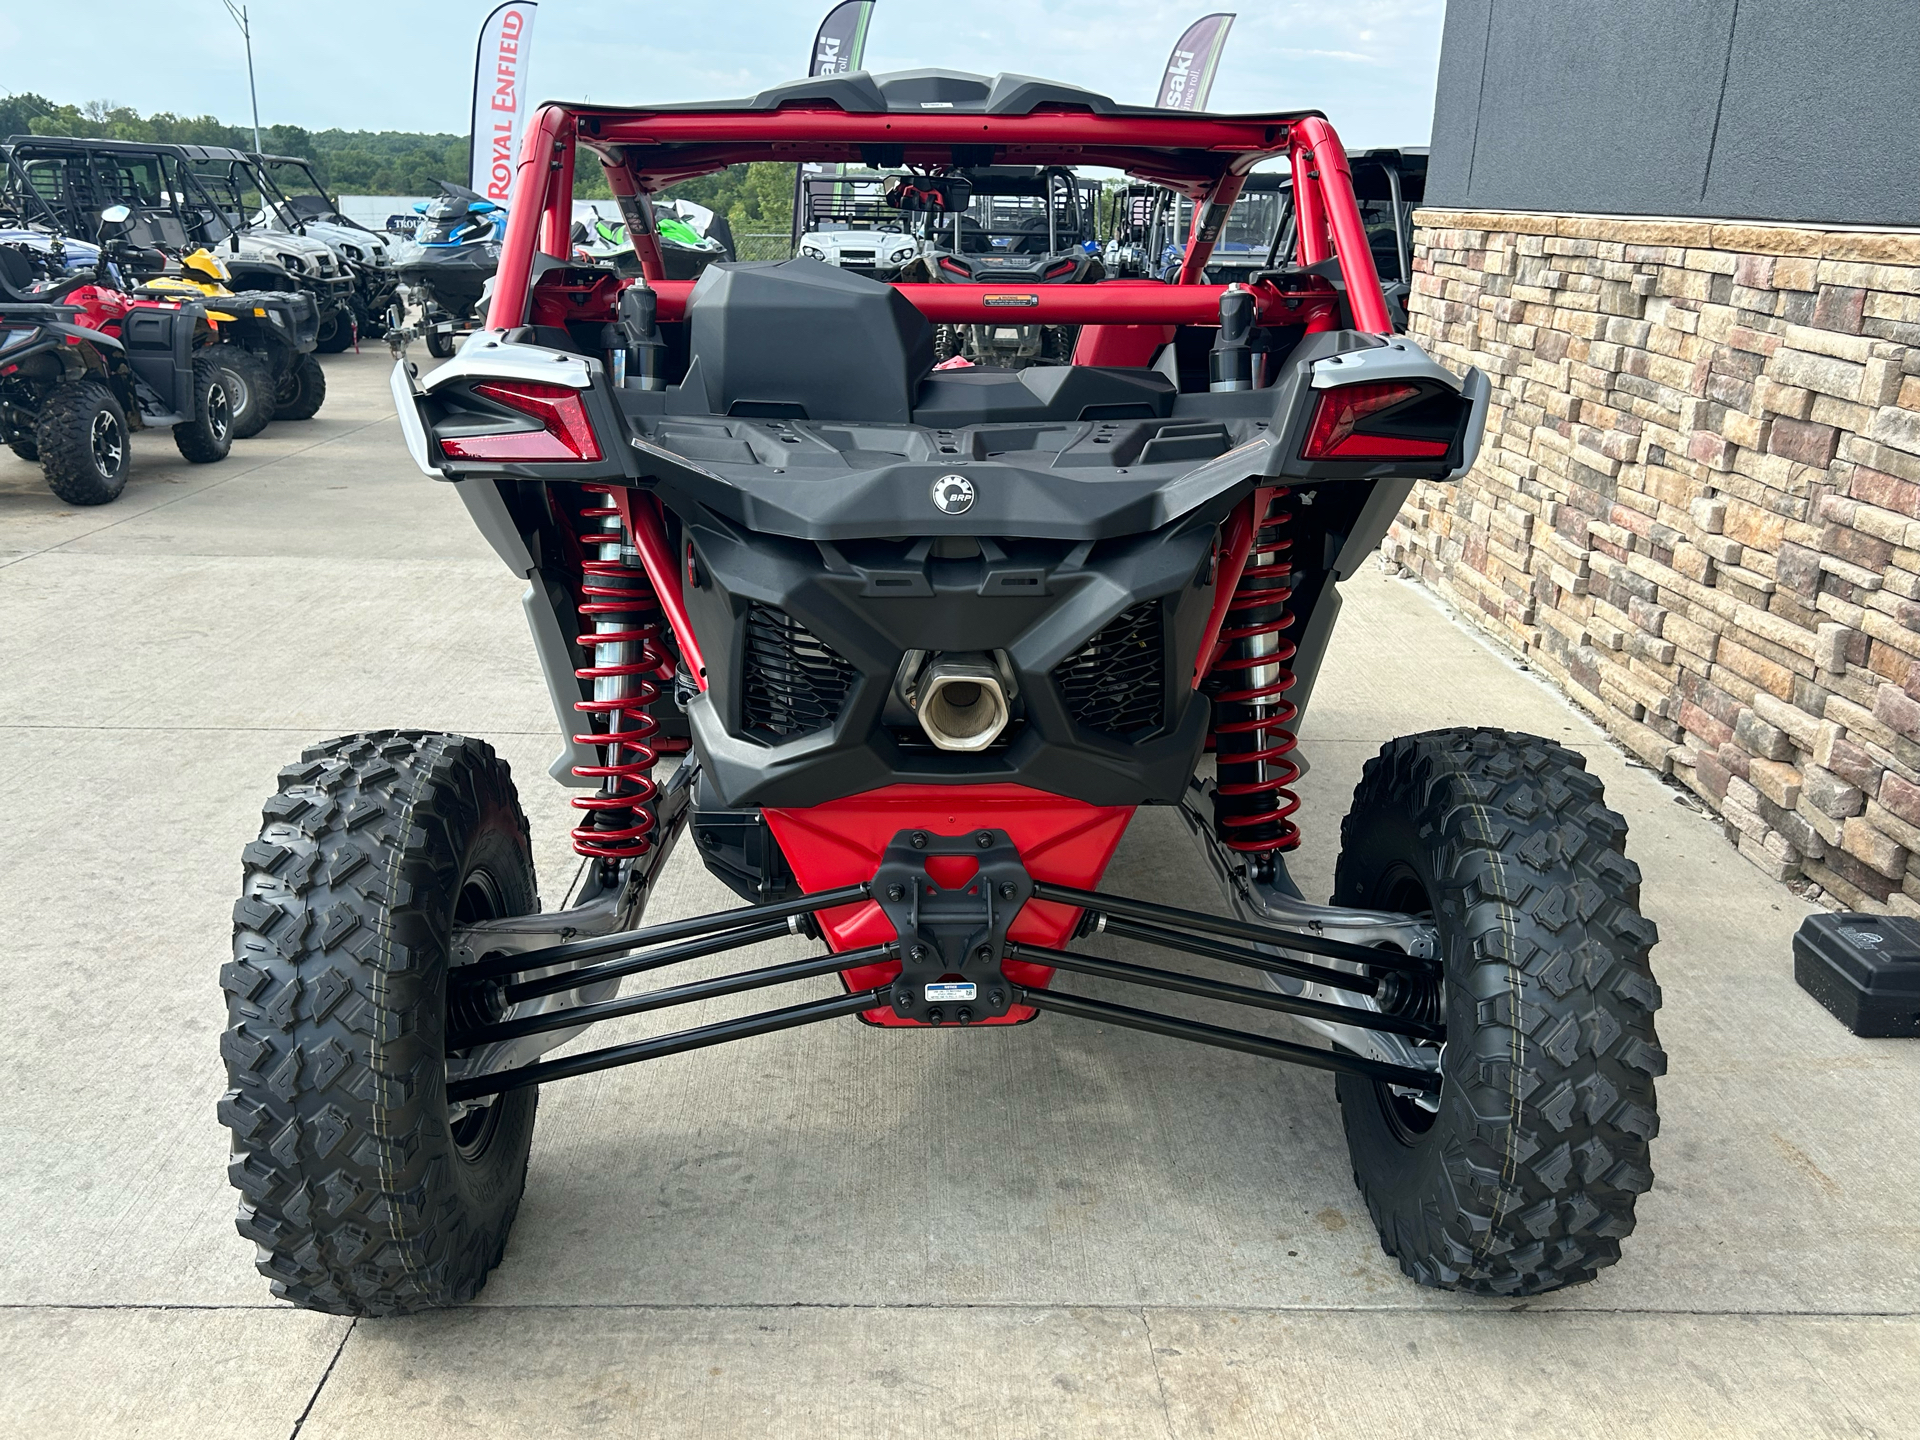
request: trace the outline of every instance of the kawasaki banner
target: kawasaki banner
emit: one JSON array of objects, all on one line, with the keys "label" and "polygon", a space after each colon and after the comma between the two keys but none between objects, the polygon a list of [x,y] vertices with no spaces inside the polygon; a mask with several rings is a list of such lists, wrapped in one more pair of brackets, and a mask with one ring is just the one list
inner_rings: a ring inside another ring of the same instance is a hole
[{"label": "kawasaki banner", "polygon": [[504,206],[510,204],[510,193],[520,148],[526,104],[525,82],[537,5],[536,0],[512,0],[495,8],[482,25],[476,53],[470,138],[470,187],[482,196]]},{"label": "kawasaki banner", "polygon": [[[827,13],[815,37],[808,72],[809,76],[845,73],[862,69],[865,42],[875,0],[844,0]],[[797,169],[792,226],[792,243],[797,249],[804,221],[805,176],[824,173],[824,167],[806,163]]]},{"label": "kawasaki banner", "polygon": [[1178,41],[1169,57],[1155,102],[1158,107],[1186,111],[1204,110],[1222,51],[1235,15],[1230,12],[1206,15],[1190,26]]},{"label": "kawasaki banner", "polygon": [[875,0],[845,0],[827,14],[816,35],[809,71],[810,76],[851,72],[861,68],[867,32]]}]

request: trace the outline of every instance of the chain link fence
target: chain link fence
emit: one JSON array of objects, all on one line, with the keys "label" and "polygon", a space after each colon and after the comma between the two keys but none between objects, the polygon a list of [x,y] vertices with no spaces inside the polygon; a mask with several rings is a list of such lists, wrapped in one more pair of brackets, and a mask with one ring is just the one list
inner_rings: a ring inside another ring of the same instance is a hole
[{"label": "chain link fence", "polygon": [[784,260],[792,257],[791,233],[782,231],[777,233],[763,232],[736,233],[734,237],[736,258],[742,261]]}]

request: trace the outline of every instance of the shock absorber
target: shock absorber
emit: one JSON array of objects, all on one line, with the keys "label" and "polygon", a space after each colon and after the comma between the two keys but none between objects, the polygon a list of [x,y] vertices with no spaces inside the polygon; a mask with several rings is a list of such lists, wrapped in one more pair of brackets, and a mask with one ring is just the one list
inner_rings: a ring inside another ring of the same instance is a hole
[{"label": "shock absorber", "polygon": [[1271,873],[1271,855],[1297,846],[1300,832],[1291,818],[1300,801],[1288,787],[1302,772],[1292,756],[1297,741],[1290,727],[1298,708],[1284,696],[1296,682],[1288,663],[1298,648],[1281,633],[1293,626],[1291,542],[1284,532],[1293,519],[1285,488],[1262,492],[1255,504],[1263,507],[1246,564],[1218,636],[1227,649],[1213,667],[1217,780],[1214,803],[1216,834],[1228,848],[1246,855],[1257,875]]},{"label": "shock absorber", "polygon": [[[573,797],[571,805],[587,814],[570,835],[576,852],[599,861],[602,882],[615,883],[621,863],[642,856],[651,849],[655,818],[651,805],[658,790],[650,774],[657,754],[651,740],[659,727],[648,707],[660,695],[651,678],[669,658],[661,640],[659,606],[629,544],[617,505],[608,503],[583,508],[579,515],[591,526],[578,535],[584,555],[579,612],[592,620],[592,632],[578,636],[576,643],[590,651],[592,662],[574,673],[593,682],[593,698],[576,702],[576,709],[589,717],[590,733],[574,735],[575,742],[601,750],[600,764],[573,766],[574,775],[599,781],[598,793]],[[587,485],[587,492],[612,497],[609,486]]]}]

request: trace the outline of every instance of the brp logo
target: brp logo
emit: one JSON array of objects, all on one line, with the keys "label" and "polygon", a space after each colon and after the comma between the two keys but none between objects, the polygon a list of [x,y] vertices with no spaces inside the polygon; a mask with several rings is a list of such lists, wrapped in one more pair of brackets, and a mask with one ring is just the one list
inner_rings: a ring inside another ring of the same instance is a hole
[{"label": "brp logo", "polygon": [[965,513],[973,504],[976,492],[973,482],[966,476],[954,472],[940,477],[933,482],[931,492],[934,503],[945,514],[955,516]]}]

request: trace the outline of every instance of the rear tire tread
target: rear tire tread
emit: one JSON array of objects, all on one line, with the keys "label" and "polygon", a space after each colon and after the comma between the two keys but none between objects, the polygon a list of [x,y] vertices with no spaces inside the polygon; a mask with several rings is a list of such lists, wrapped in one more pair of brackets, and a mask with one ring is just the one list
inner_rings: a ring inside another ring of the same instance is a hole
[{"label": "rear tire tread", "polygon": [[1654,1081],[1667,1067],[1652,1021],[1661,998],[1647,959],[1657,928],[1639,913],[1640,873],[1623,852],[1627,828],[1576,751],[1537,737],[1488,729],[1458,729],[1397,738],[1367,763],[1343,828],[1334,902],[1345,905],[1379,903],[1363,872],[1370,831],[1407,815],[1427,858],[1447,952],[1449,1044],[1444,1052],[1441,1112],[1427,1137],[1441,1149],[1427,1192],[1380,1163],[1380,1096],[1372,1083],[1342,1076],[1338,1088],[1358,1184],[1386,1248],[1409,1276],[1426,1285],[1501,1296],[1533,1295],[1587,1280],[1619,1258],[1621,1240],[1633,1230],[1635,1202],[1652,1184],[1649,1143],[1658,1129]]}]

